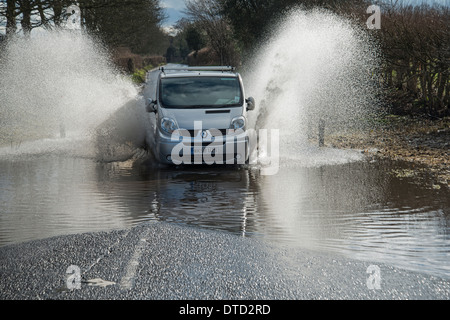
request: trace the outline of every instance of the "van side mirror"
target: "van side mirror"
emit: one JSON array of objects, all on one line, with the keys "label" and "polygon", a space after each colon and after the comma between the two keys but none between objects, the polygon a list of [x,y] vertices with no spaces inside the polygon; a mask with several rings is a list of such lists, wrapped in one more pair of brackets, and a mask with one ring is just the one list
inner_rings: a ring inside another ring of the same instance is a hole
[{"label": "van side mirror", "polygon": [[148,99],[148,103],[146,107],[146,111],[150,113],[150,112],[157,113],[157,102],[156,100]]},{"label": "van side mirror", "polygon": [[252,97],[248,97],[250,98],[246,99],[247,107],[247,111],[254,110],[255,108],[255,99]]}]

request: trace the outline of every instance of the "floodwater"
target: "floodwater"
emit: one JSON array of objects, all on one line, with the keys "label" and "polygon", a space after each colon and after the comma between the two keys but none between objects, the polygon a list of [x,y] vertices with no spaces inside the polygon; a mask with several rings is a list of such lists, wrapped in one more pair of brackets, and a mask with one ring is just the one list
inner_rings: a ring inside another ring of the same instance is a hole
[{"label": "floodwater", "polygon": [[375,161],[363,158],[357,161],[310,166],[299,163],[282,163],[276,175],[262,175],[258,167],[229,166],[156,167],[150,163],[132,160],[106,163],[87,158],[49,153],[13,159],[0,159],[0,246],[58,235],[126,228],[147,221],[162,221],[227,232],[246,237],[256,237],[278,244],[333,252],[353,258],[387,263],[404,268],[450,278],[450,200],[448,187],[434,184],[425,173],[417,174],[410,165],[385,161]]}]

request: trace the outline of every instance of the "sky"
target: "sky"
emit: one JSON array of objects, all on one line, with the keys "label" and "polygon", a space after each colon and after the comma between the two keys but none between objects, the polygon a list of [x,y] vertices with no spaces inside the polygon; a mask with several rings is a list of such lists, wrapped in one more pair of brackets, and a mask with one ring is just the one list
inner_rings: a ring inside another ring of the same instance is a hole
[{"label": "sky", "polygon": [[163,22],[163,27],[173,26],[176,22],[184,16],[183,12],[185,9],[185,1],[183,0],[161,0],[161,5],[165,10],[168,17],[166,21]]}]

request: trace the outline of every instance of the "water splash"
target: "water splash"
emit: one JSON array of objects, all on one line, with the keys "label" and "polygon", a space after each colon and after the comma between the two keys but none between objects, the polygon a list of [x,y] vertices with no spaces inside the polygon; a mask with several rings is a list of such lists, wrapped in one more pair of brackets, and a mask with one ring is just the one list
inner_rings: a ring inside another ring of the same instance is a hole
[{"label": "water splash", "polygon": [[275,29],[271,37],[260,47],[251,64],[247,65],[243,73],[247,84],[247,91],[257,99],[257,109],[249,115],[252,127],[259,129],[280,129],[280,149],[281,157],[308,165],[334,164],[361,159],[360,155],[350,152],[313,147],[307,140],[312,135],[317,135],[319,121],[325,121],[326,130],[361,127],[366,124],[369,114],[376,109],[378,89],[374,80],[374,75],[379,64],[379,60],[376,46],[369,38],[366,32],[348,20],[335,14],[322,10],[305,11],[301,10],[293,10]]},{"label": "water splash", "polygon": [[[9,40],[0,53],[0,140],[1,154],[13,155],[64,152],[82,153],[92,155],[93,150],[87,150],[86,141],[93,142],[98,135],[98,127],[107,121],[126,105],[140,103],[137,88],[112,65],[108,52],[101,44],[88,34],[65,30],[54,30],[28,37],[19,37]],[[103,132],[113,129],[111,125],[108,129],[103,128]]]}]

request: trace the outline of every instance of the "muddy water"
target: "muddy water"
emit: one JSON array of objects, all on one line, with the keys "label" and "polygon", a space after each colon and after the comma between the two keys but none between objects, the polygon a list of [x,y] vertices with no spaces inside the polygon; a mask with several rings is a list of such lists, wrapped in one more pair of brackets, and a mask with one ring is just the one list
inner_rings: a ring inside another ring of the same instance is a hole
[{"label": "muddy water", "polygon": [[276,175],[263,176],[256,167],[210,167],[160,168],[147,164],[130,161],[110,163],[100,163],[88,158],[49,154],[0,161],[0,245],[4,245],[65,234],[127,228],[145,221],[161,221],[223,231],[246,237],[259,237],[275,243],[329,251],[354,258],[379,261],[410,269],[450,278],[450,200],[448,188],[434,183],[426,174],[418,174],[407,165],[399,163],[362,160],[338,164],[308,166],[292,163],[282,166]]}]

